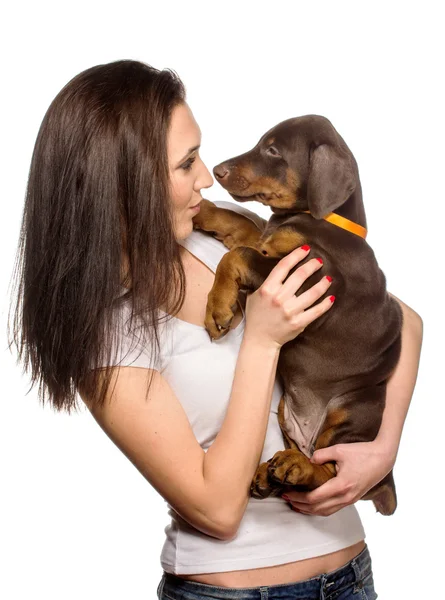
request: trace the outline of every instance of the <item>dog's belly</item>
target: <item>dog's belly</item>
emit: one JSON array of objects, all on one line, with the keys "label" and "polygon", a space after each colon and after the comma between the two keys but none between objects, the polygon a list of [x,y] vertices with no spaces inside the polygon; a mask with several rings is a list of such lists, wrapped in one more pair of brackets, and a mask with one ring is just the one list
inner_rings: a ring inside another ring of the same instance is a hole
[{"label": "dog's belly", "polygon": [[327,403],[314,395],[310,390],[298,390],[298,396],[296,390],[289,389],[284,391],[284,420],[282,426],[287,434],[298,446],[302,453],[310,458],[314,451],[315,442],[326,415],[327,409]]}]

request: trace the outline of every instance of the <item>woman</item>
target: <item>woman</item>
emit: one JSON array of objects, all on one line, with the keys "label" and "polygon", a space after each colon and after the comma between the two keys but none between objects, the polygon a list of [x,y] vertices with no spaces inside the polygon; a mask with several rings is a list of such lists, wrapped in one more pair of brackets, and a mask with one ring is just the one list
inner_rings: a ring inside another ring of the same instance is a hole
[{"label": "woman", "polygon": [[[326,275],[304,294],[294,296],[306,278],[323,267],[315,256],[286,279],[291,269],[310,254],[310,247],[298,248],[279,262],[259,289],[238,306],[230,333],[212,344],[203,326],[207,294],[211,288],[217,263],[226,251],[221,243],[193,229],[192,217],[198,212],[202,189],[212,186],[212,177],[199,157],[200,131],[185,100],[184,86],[173,72],[157,70],[136,61],[120,61],[90,68],[72,79],[55,98],[42,121],[32,160],[19,250],[20,276],[14,331],[20,359],[26,346],[25,362],[31,365],[33,385],[37,379],[43,404],[47,395],[55,410],[75,410],[77,390],[99,425],[169,504],[172,518],[160,560],[165,572],[158,588],[158,598],[175,598],[188,591],[193,598],[221,597],[254,598],[273,597],[350,598],[358,589],[375,599],[370,559],[355,502],[392,468],[416,377],[422,334],[421,317],[400,301],[405,316],[401,360],[388,385],[388,401],[379,435],[373,443],[342,445],[317,452],[314,461],[337,460],[338,477],[311,493],[290,493],[290,503],[280,498],[250,499],[249,486],[257,465],[285,447],[276,416],[282,389],[275,372],[281,346],[328,310],[335,310]],[[242,206],[229,205],[260,224],[262,220]]]}]

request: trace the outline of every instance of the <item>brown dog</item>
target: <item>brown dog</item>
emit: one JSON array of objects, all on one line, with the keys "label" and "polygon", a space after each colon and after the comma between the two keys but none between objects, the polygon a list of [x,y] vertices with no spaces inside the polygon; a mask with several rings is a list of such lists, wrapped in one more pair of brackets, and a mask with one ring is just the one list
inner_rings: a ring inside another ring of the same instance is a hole
[{"label": "brown dog", "polygon": [[[325,271],[334,278],[328,293],[336,295],[336,307],[314,321],[296,338],[282,347],[278,365],[285,392],[279,406],[279,420],[287,449],[276,453],[268,462],[260,464],[251,485],[251,494],[257,498],[280,495],[287,490],[315,489],[336,474],[335,464],[314,465],[309,460],[314,450],[340,443],[372,441],[378,433],[385,404],[386,382],[399,360],[401,344],[402,311],[397,302],[387,294],[385,277],[370,246],[366,242],[366,221],[357,164],[350,150],[328,119],[313,114],[284,121],[266,133],[251,151],[221,163],[214,168],[214,175],[236,201],[256,200],[270,207],[274,213],[262,232],[246,217],[203,200],[200,213],[193,218],[195,228],[210,232],[230,249],[218,266],[213,287],[209,295],[205,325],[212,339],[218,339],[229,330],[240,289],[257,290],[281,257],[304,243],[311,245],[311,254],[294,268],[299,267],[312,257],[322,257]],[[388,516],[395,511],[397,503],[392,471],[365,495],[364,499],[372,499],[379,512]],[[297,297],[319,280],[320,276],[315,271],[298,290]]]}]

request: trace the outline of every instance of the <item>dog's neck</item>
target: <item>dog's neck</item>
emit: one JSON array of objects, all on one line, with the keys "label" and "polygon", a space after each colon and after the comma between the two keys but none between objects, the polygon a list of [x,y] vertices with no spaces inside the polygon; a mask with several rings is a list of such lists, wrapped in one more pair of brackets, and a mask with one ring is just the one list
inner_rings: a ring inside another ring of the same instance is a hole
[{"label": "dog's neck", "polygon": [[362,200],[361,188],[355,190],[345,203],[329,214],[323,217],[325,220],[336,226],[340,227],[365,239],[367,235],[366,221],[366,217]]},{"label": "dog's neck", "polygon": [[367,228],[366,217],[362,198],[362,194],[360,182],[358,181],[356,189],[346,201],[332,212],[324,217],[325,220],[333,224],[333,225],[341,227],[365,239],[367,234]]},{"label": "dog's neck", "polygon": [[[324,217],[323,218],[334,225],[345,229],[365,239],[367,234],[366,217],[363,203],[360,183],[358,181],[358,185],[353,193],[342,205]],[[272,219],[276,226],[289,218],[290,214],[297,214],[303,212],[311,214],[309,210],[292,211],[288,211],[284,209],[272,209],[274,213]]]}]

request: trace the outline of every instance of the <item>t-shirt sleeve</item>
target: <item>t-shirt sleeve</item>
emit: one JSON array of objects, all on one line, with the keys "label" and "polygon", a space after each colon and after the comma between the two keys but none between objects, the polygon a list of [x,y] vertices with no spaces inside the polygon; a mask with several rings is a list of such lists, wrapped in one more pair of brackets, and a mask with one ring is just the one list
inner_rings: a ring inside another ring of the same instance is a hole
[{"label": "t-shirt sleeve", "polygon": [[262,232],[266,228],[267,221],[254,212],[249,210],[245,207],[239,203],[226,201],[212,201],[217,207],[228,209],[243,215],[253,221]]},{"label": "t-shirt sleeve", "polygon": [[103,355],[96,368],[107,366],[130,366],[156,370],[160,372],[163,370],[163,361],[162,357],[163,347],[163,324],[159,325],[160,341],[160,351],[159,356],[155,356],[153,341],[154,338],[148,338],[148,342],[144,343],[141,333],[140,326],[133,323],[130,330],[129,319],[129,310],[125,305],[118,308],[114,309],[112,319],[114,329],[111,339],[108,344],[111,348],[110,357],[105,357],[105,350]]}]

